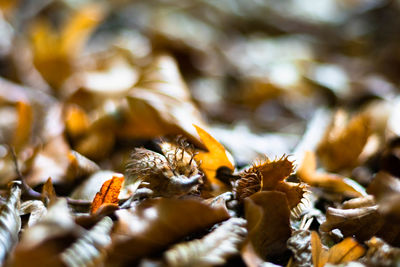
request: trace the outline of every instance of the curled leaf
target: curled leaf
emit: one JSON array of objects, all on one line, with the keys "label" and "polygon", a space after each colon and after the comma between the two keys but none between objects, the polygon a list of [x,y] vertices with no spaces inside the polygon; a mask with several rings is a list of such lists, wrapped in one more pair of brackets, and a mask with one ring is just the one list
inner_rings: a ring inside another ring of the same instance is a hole
[{"label": "curled leaf", "polygon": [[326,263],[330,263],[335,264],[344,263],[359,259],[360,257],[364,255],[365,251],[364,247],[352,238],[347,238],[332,247],[328,250],[323,247],[320,240],[319,236],[316,232],[312,232],[311,237],[312,254],[313,262],[314,267],[323,267]]},{"label": "curled leaf", "polygon": [[287,250],[286,242],[291,235],[290,220],[289,222],[290,212],[288,202],[284,193],[273,191],[262,191],[254,194],[244,200],[245,208],[245,217],[247,221],[248,237],[248,242],[251,242],[252,246],[257,254],[264,260],[277,257]]},{"label": "curled leaf", "polygon": [[298,168],[297,173],[298,177],[303,181],[314,187],[319,187],[325,190],[350,196],[355,197],[365,196],[366,194],[365,190],[359,185],[354,181],[336,174],[326,173],[321,173],[316,171],[317,164],[315,154],[310,151],[305,152],[305,153],[302,165]]},{"label": "curled leaf", "polygon": [[324,138],[321,141],[317,149],[317,154],[328,171],[334,171],[354,167],[358,162],[359,157],[367,143],[368,139],[371,134],[371,130],[370,126],[371,120],[369,116],[365,114],[361,114],[356,116],[346,125],[346,115],[342,112],[338,112],[335,116],[330,126],[326,131]]},{"label": "curled leaf", "polygon": [[110,217],[106,216],[100,221],[90,230],[85,233],[74,243],[60,255],[63,262],[68,266],[74,267],[75,266],[98,266],[99,263],[101,263],[105,256],[105,247],[111,243],[111,239],[109,235],[110,234],[113,223]]},{"label": "curled leaf", "polygon": [[246,222],[244,219],[238,218],[231,218],[223,223],[210,233],[201,239],[199,239],[175,245],[164,253],[164,258],[167,266],[172,266],[176,267],[181,266],[213,266],[225,264],[228,258],[238,253],[239,253],[239,247],[244,240],[247,233],[245,226]]},{"label": "curled leaf", "polygon": [[96,195],[92,203],[90,212],[95,213],[102,205],[106,204],[110,204],[117,205],[119,200],[119,198],[118,198],[122,185],[124,181],[124,177],[121,175],[114,175],[111,179],[104,182],[100,190]]},{"label": "curled leaf", "polygon": [[21,191],[20,185],[16,182],[13,182],[10,187],[9,194],[5,203],[2,203],[0,207],[0,264],[4,264],[7,257],[9,253],[18,242],[18,234],[21,228],[21,220],[19,214],[19,210]]},{"label": "curled leaf", "polygon": [[20,209],[20,215],[30,214],[29,217],[28,223],[28,227],[32,227],[34,225],[39,221],[47,214],[47,210],[42,201],[36,200],[30,200],[22,203]]},{"label": "curled leaf", "polygon": [[115,266],[124,263],[132,263],[148,255],[159,252],[163,249],[175,242],[191,234],[208,228],[217,223],[230,218],[227,212],[223,207],[213,208],[199,201],[186,199],[186,200],[162,198],[146,200],[132,210],[121,210],[115,211],[118,219],[113,236],[113,244],[107,260]]}]

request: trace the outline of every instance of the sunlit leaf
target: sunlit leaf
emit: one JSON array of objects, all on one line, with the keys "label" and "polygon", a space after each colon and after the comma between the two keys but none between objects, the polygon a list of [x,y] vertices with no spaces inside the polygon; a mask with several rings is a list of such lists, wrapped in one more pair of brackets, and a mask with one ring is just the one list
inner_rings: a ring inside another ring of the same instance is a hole
[{"label": "sunlit leaf", "polygon": [[196,125],[194,125],[199,136],[205,147],[207,148],[208,152],[200,151],[194,158],[199,162],[201,162],[200,166],[203,171],[212,184],[214,184],[220,187],[224,188],[224,184],[216,178],[216,171],[221,167],[226,167],[232,171],[235,169],[234,164],[231,156],[221,144],[213,137],[207,132],[203,129]]},{"label": "sunlit leaf", "polygon": [[13,146],[14,146],[16,150],[20,149],[22,145],[26,144],[30,137],[32,131],[33,123],[33,116],[32,112],[33,112],[32,108],[30,104],[25,102],[20,101],[18,102],[17,103],[17,111],[18,117],[17,126],[15,130],[15,133],[13,137]]},{"label": "sunlit leaf", "polygon": [[119,200],[119,194],[122,187],[124,181],[124,177],[120,175],[114,175],[111,179],[106,181],[102,186],[100,190],[96,195],[92,203],[90,212],[95,213],[100,207],[101,206],[105,204],[110,204],[117,205]]}]

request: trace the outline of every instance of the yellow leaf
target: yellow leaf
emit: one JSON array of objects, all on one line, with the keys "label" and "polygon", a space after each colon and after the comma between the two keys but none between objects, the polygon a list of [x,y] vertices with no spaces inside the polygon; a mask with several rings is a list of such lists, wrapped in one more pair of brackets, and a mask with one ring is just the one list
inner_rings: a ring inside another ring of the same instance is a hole
[{"label": "yellow leaf", "polygon": [[33,119],[32,109],[29,103],[21,101],[17,101],[17,105],[18,121],[13,140],[13,146],[18,150],[23,145],[27,142],[30,136],[32,127]]},{"label": "yellow leaf", "polygon": [[204,173],[211,183],[220,187],[224,187],[224,184],[216,178],[216,172],[218,168],[222,167],[226,167],[233,171],[234,169],[234,163],[229,159],[228,154],[223,145],[221,144],[214,138],[208,133],[197,125],[192,125],[195,127],[198,134],[201,140],[206,147],[209,152],[199,152],[195,157],[196,161],[201,162],[200,166]]},{"label": "yellow leaf", "polygon": [[322,245],[321,241],[317,232],[313,231],[311,233],[311,242],[312,254],[312,258],[313,266],[316,267],[321,267],[325,265],[328,259],[328,251],[322,247]]}]

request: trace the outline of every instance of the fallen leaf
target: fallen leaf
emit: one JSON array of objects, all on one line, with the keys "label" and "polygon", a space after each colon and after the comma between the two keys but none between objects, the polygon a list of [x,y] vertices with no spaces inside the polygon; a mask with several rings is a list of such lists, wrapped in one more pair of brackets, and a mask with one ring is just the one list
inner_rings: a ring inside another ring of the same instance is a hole
[{"label": "fallen leaf", "polygon": [[245,217],[247,221],[248,237],[248,242],[251,242],[255,252],[263,259],[266,260],[279,256],[287,250],[286,243],[291,234],[290,221],[289,222],[290,212],[286,196],[284,193],[273,191],[262,191],[254,194],[244,200],[245,210]]},{"label": "fallen leaf", "polygon": [[113,222],[110,217],[106,216],[100,221],[91,229],[82,234],[80,238],[75,242],[60,255],[62,262],[67,266],[97,266],[102,263],[105,257],[105,248],[111,244],[111,239],[110,234],[113,224]]},{"label": "fallen leaf", "polygon": [[366,242],[368,249],[363,261],[365,263],[369,266],[383,266],[381,267],[397,266],[400,261],[400,249],[396,247],[392,247],[379,238],[373,237]]},{"label": "fallen leaf", "polygon": [[247,232],[245,227],[246,221],[240,218],[231,218],[223,223],[210,233],[201,239],[197,239],[192,241],[177,244],[172,247],[163,254],[166,266],[176,267],[181,266],[213,266],[225,264],[228,258],[238,253],[240,246],[245,239]]},{"label": "fallen leaf", "polygon": [[204,127],[204,123],[200,113],[197,108],[191,100],[189,91],[180,74],[178,68],[174,59],[167,55],[161,55],[156,57],[152,63],[144,72],[137,85],[132,89],[127,97],[129,105],[129,112],[126,116],[127,123],[123,126],[117,129],[117,135],[126,138],[151,138],[158,137],[170,134],[182,134],[199,147],[203,147],[192,125],[195,124]]},{"label": "fallen leaf", "polygon": [[96,195],[92,202],[90,213],[95,213],[100,207],[101,206],[105,204],[111,204],[118,205],[119,198],[118,197],[124,181],[124,177],[121,175],[114,175],[111,179],[106,181],[102,186],[100,190]]},{"label": "fallen leaf", "polygon": [[207,132],[198,126],[193,124],[203,144],[207,148],[208,152],[200,151],[195,157],[196,161],[200,163],[200,167],[203,171],[210,182],[218,187],[222,188],[226,188],[226,185],[216,178],[216,170],[222,167],[226,167],[233,172],[235,167],[233,162],[232,157],[226,150],[222,144],[221,144],[213,137]]},{"label": "fallen leaf", "polygon": [[364,247],[352,238],[346,238],[342,241],[332,247],[328,250],[323,247],[320,240],[318,233],[313,231],[311,234],[311,241],[312,251],[313,265],[317,267],[323,267],[327,263],[337,264],[344,263],[359,259],[360,257],[364,255],[365,251]]},{"label": "fallen leaf", "polygon": [[18,119],[16,128],[14,134],[12,143],[14,148],[18,151],[20,150],[23,145],[27,144],[28,141],[32,132],[33,122],[33,116],[32,112],[33,112],[31,105],[29,103],[21,101],[17,101],[17,109]]},{"label": "fallen leaf", "polygon": [[346,114],[340,110],[334,117],[331,124],[326,131],[325,135],[318,146],[317,153],[323,164],[328,171],[333,171],[342,170],[348,168],[352,168],[358,164],[359,157],[363,150],[371,134],[371,130],[370,125],[371,121],[370,117],[365,114],[361,114],[354,116],[350,122],[346,124]]},{"label": "fallen leaf", "polygon": [[44,204],[48,202],[49,206],[55,203],[57,199],[57,196],[54,188],[52,182],[51,177],[49,177],[42,187],[42,199],[44,200]]},{"label": "fallen leaf", "polygon": [[29,200],[22,203],[20,209],[20,215],[24,215],[29,214],[28,227],[31,227],[41,220],[47,213],[47,209],[44,205],[42,201],[36,200]]},{"label": "fallen leaf", "polygon": [[146,200],[133,209],[129,210],[119,210],[115,212],[118,218],[115,231],[112,236],[113,242],[107,261],[114,266],[118,266],[124,264],[132,263],[148,255],[159,252],[175,242],[193,233],[207,229],[216,223],[223,221],[230,217],[224,208],[213,208],[199,201],[186,199],[186,200],[162,198]]},{"label": "fallen leaf", "polygon": [[1,204],[0,209],[0,219],[1,225],[0,236],[1,240],[0,247],[1,245],[0,254],[0,264],[4,265],[7,258],[11,251],[18,242],[18,235],[20,231],[21,227],[21,220],[19,214],[19,210],[21,191],[20,184],[17,182],[12,182],[9,189],[9,194],[5,202]]},{"label": "fallen leaf", "polygon": [[65,120],[66,130],[69,135],[73,138],[75,138],[84,134],[89,128],[89,119],[87,115],[84,110],[77,105],[70,105],[66,107],[65,116]]},{"label": "fallen leaf", "polygon": [[302,164],[297,171],[297,176],[304,182],[310,185],[315,187],[319,187],[325,190],[346,195],[346,196],[355,197],[365,196],[366,194],[365,190],[359,185],[354,181],[344,177],[336,174],[326,173],[321,173],[316,171],[317,164],[315,154],[311,151],[306,151],[304,157]]}]

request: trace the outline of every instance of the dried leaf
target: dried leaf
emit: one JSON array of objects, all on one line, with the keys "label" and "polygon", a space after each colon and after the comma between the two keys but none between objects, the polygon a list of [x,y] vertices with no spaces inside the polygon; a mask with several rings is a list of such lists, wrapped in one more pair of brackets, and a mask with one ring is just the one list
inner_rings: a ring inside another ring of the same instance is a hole
[{"label": "dried leaf", "polygon": [[123,263],[131,263],[148,255],[159,252],[174,242],[181,240],[182,238],[198,231],[205,230],[216,223],[223,221],[230,217],[224,208],[212,208],[201,202],[194,200],[184,200],[174,199],[160,198],[146,200],[132,210],[120,210],[116,211],[118,219],[113,237],[113,244],[107,262],[112,263],[113,266],[119,266]]},{"label": "dried leaf", "polygon": [[0,264],[4,265],[6,259],[10,252],[18,242],[18,235],[21,228],[21,220],[19,214],[19,210],[21,191],[20,185],[16,182],[13,182],[10,187],[9,194],[5,203],[2,203],[0,209],[0,230]]},{"label": "dried leaf", "polygon": [[323,164],[328,171],[335,171],[354,167],[358,162],[359,157],[367,143],[368,139],[371,134],[370,124],[371,120],[369,116],[365,114],[361,114],[355,117],[346,125],[346,115],[342,112],[338,112],[335,116],[330,126],[327,130],[317,149],[317,153]]},{"label": "dried leaf", "polygon": [[216,178],[216,170],[222,167],[226,167],[233,172],[234,168],[234,163],[228,151],[214,138],[207,132],[198,126],[196,125],[192,125],[195,127],[200,139],[206,148],[207,148],[208,152],[199,152],[194,158],[199,162],[201,162],[200,166],[204,173],[211,183],[217,186],[223,188],[227,188],[221,181]]},{"label": "dried leaf", "polygon": [[365,251],[364,247],[351,238],[346,238],[341,242],[335,245],[328,250],[323,248],[319,237],[317,233],[313,231],[311,234],[311,243],[312,249],[313,265],[317,267],[323,267],[327,263],[331,263],[336,264],[349,262],[357,259],[364,255]]},{"label": "dried leaf", "polygon": [[286,182],[285,179],[289,177],[293,169],[293,163],[284,156],[278,160],[272,161],[267,159],[258,163],[247,169],[239,173],[240,178],[236,183],[234,190],[238,199],[241,201],[247,197],[252,195],[257,192],[264,191],[277,191],[285,193],[290,209],[294,208],[301,203],[307,191],[305,184]]},{"label": "dried leaf", "polygon": [[176,267],[181,266],[213,266],[225,264],[228,258],[239,253],[239,247],[244,240],[247,233],[247,231],[245,227],[246,221],[240,218],[231,218],[223,223],[210,233],[201,239],[186,242],[175,245],[164,253],[164,258],[167,266],[172,266]]},{"label": "dried leaf", "polygon": [[102,170],[96,172],[90,176],[72,192],[71,197],[71,198],[75,199],[79,199],[83,200],[92,201],[97,193],[98,192],[99,192],[104,182],[105,183],[111,177],[112,177],[117,174],[116,173],[111,171]]},{"label": "dried leaf", "polygon": [[121,175],[114,175],[111,179],[106,181],[102,186],[100,190],[96,195],[92,203],[90,212],[95,213],[100,207],[101,206],[105,204],[111,204],[118,205],[119,198],[118,197],[124,181],[124,177]]},{"label": "dried leaf", "polygon": [[20,209],[20,215],[30,214],[28,222],[28,227],[31,227],[41,220],[47,213],[47,209],[44,205],[42,201],[36,200],[30,200],[22,203]]},{"label": "dried leaf", "polygon": [[49,205],[51,205],[55,203],[57,199],[57,196],[54,188],[52,182],[51,177],[49,177],[45,183],[42,188],[42,199],[47,201],[43,201],[46,203],[49,202]]},{"label": "dried leaf", "polygon": [[199,112],[190,98],[190,94],[180,74],[175,61],[169,55],[159,55],[152,63],[147,70],[145,70],[139,82],[127,97],[130,109],[127,119],[128,123],[123,127],[119,128],[117,134],[120,136],[132,138],[148,138],[157,137],[170,134],[182,134],[195,144],[203,148],[203,146],[196,133],[192,123],[203,127],[204,123],[202,118]]},{"label": "dried leaf", "polygon": [[311,243],[311,232],[307,230],[298,230],[293,232],[291,237],[288,239],[287,244],[288,248],[293,252],[293,262],[294,266],[303,267],[312,267],[313,265]]},{"label": "dried leaf", "polygon": [[360,208],[348,209],[337,209],[329,207],[326,213],[326,221],[321,225],[320,230],[324,232],[330,231],[334,229],[339,229],[345,237],[350,236],[355,236],[358,240],[362,241],[367,240],[377,233],[381,229],[385,222],[378,212],[378,205],[373,206]]},{"label": "dried leaf", "polygon": [[100,221],[90,230],[85,233],[74,243],[60,255],[63,262],[67,266],[99,266],[102,262],[105,256],[105,248],[112,243],[111,242],[110,234],[113,224],[113,222],[110,217],[106,216]]},{"label": "dried leaf", "polygon": [[21,101],[17,101],[17,106],[18,120],[17,124],[13,138],[13,145],[17,151],[24,145],[28,142],[32,131],[33,123],[33,114],[32,107],[29,103]]},{"label": "dried leaf", "polygon": [[74,147],[76,151],[88,158],[94,160],[98,160],[102,159],[108,155],[113,147],[115,142],[115,136],[113,132],[102,128],[98,129],[94,128],[91,130],[77,142],[76,146]]},{"label": "dried leaf", "polygon": [[396,247],[392,247],[379,238],[373,237],[368,241],[366,242],[368,249],[363,261],[365,263],[369,266],[380,266],[385,267],[394,266],[398,266],[400,262],[400,249]]},{"label": "dried leaf", "polygon": [[316,171],[316,158],[314,153],[308,150],[305,154],[302,165],[299,168],[297,172],[297,176],[303,181],[314,187],[319,187],[325,190],[343,194],[348,196],[355,197],[365,196],[366,194],[365,190],[359,185],[354,181],[339,175],[328,173],[320,173]]},{"label": "dried leaf", "polygon": [[84,110],[77,105],[71,105],[66,108],[65,117],[65,121],[67,133],[72,137],[75,138],[85,133],[89,128],[89,119]]},{"label": "dried leaf", "polygon": [[289,222],[290,212],[286,196],[284,193],[272,191],[262,191],[254,194],[244,200],[245,208],[245,217],[248,223],[247,225],[248,233],[248,240],[252,245],[256,253],[264,260],[279,256],[287,249],[286,242],[291,235],[290,220]]},{"label": "dried leaf", "polygon": [[131,155],[131,159],[127,166],[127,184],[134,184],[139,183],[139,188],[136,192],[138,197],[155,197],[159,196],[168,197],[178,197],[187,194],[196,192],[201,178],[196,164],[193,160],[193,152],[191,152],[184,147],[178,146],[164,155],[142,148],[135,149]]}]

